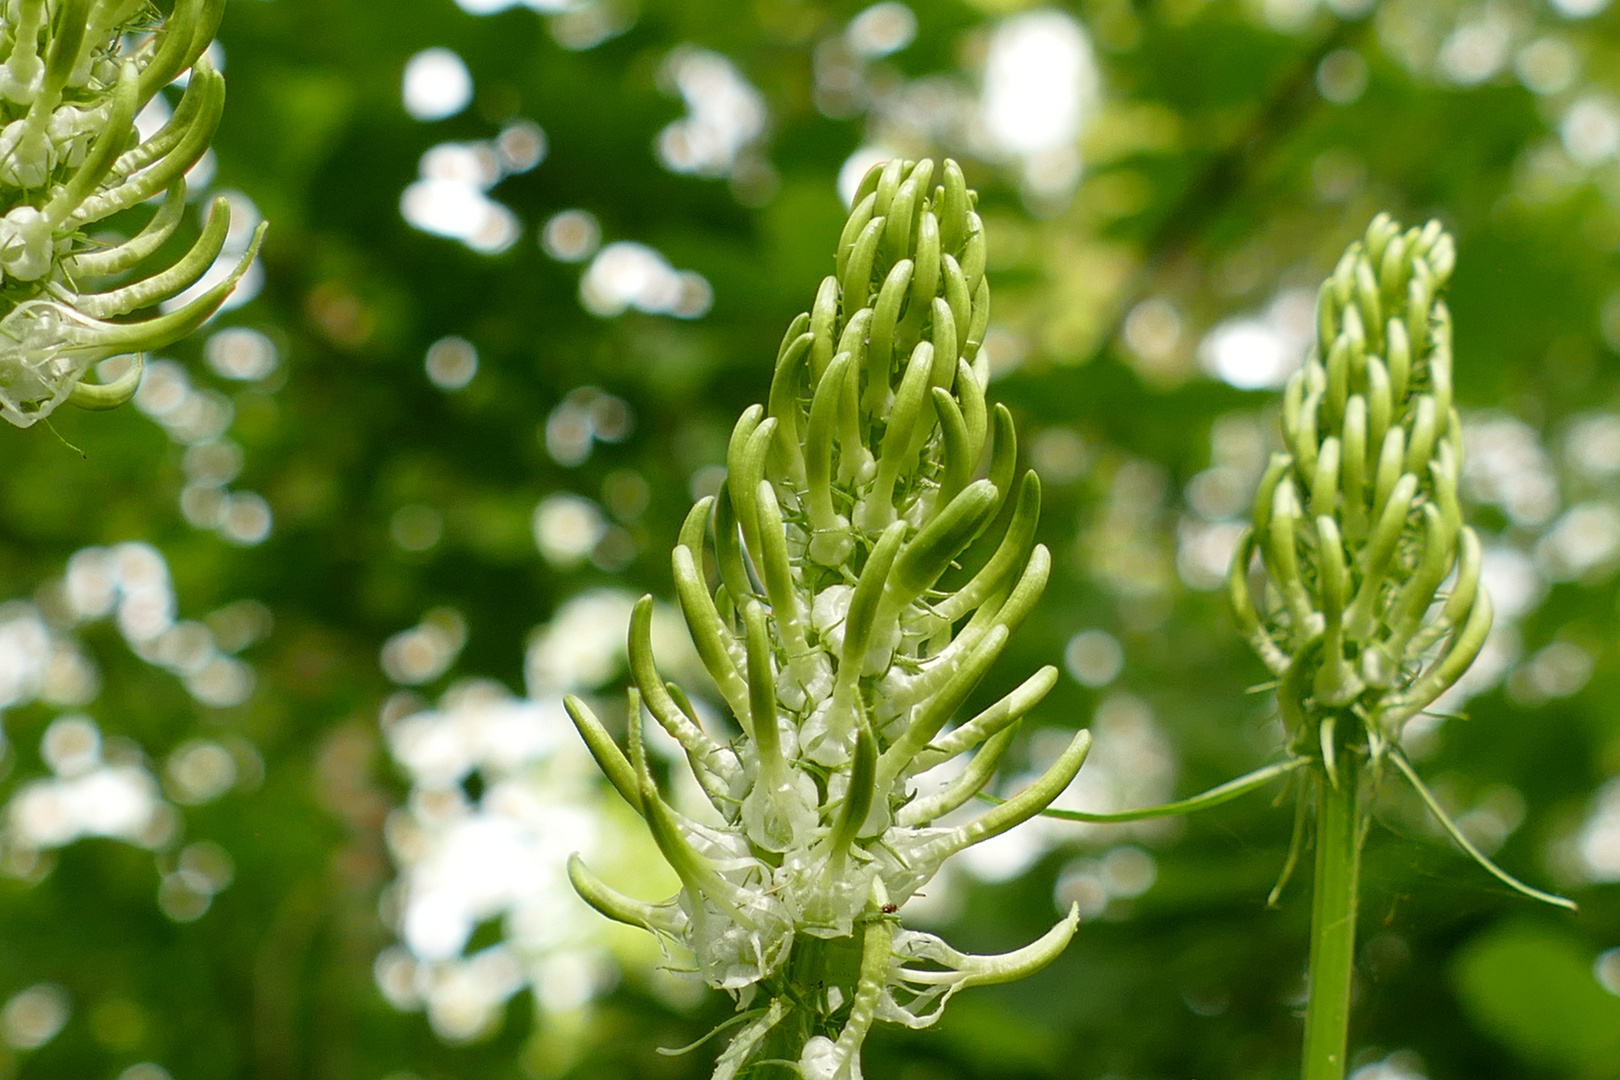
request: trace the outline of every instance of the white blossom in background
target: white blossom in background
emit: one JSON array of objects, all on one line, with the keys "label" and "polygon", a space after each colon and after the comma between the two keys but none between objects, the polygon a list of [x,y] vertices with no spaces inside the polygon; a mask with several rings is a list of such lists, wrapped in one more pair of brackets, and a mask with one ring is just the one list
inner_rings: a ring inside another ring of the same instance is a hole
[{"label": "white blossom in background", "polygon": [[419,160],[419,178],[405,189],[400,200],[401,214],[415,229],[456,240],[479,253],[493,255],[509,249],[522,234],[522,224],[515,213],[487,193],[506,176],[530,170],[544,160],[548,145],[542,129],[528,120],[511,123],[495,140],[464,143],[441,143],[429,148]]},{"label": "white blossom in background", "polygon": [[1260,315],[1233,318],[1218,324],[1205,335],[1198,348],[1199,359],[1206,372],[1239,389],[1251,390],[1280,388],[1300,365],[1315,335],[1315,295],[1307,289],[1288,289],[1278,294]]},{"label": "white blossom in background", "polygon": [[637,13],[636,6],[626,0],[456,0],[459,7],[471,14],[483,16],[524,6],[547,17],[548,28],[553,38],[561,47],[574,51],[588,50],[627,31],[634,25]]},{"label": "white blossom in background", "polygon": [[[419,160],[419,177],[401,193],[400,213],[416,229],[456,240],[482,254],[493,255],[509,249],[522,234],[522,223],[511,209],[489,197],[488,191],[508,176],[531,171],[545,159],[550,145],[543,129],[531,120],[521,119],[509,122],[494,139],[464,143],[446,142],[430,147]],[[473,101],[474,80],[464,61],[451,50],[436,46],[418,53],[406,64],[402,90],[405,108],[414,118],[424,121],[440,120],[461,112]]]},{"label": "white blossom in background", "polygon": [[992,32],[983,77],[981,116],[983,137],[991,154],[1015,158],[1022,169],[1026,193],[1036,203],[1066,204],[1081,176],[1080,136],[1086,121],[1096,110],[1100,96],[1100,77],[1088,35],[1073,16],[1047,9],[1014,15],[1000,22]]},{"label": "white blossom in background", "polygon": [[[196,385],[190,372],[176,361],[164,358],[150,360],[134,400],[137,409],[165,430],[172,442],[186,448],[182,460],[186,480],[178,500],[183,517],[195,528],[211,531],[233,546],[250,547],[264,543],[273,532],[274,514],[267,500],[256,492],[230,486],[242,473],[246,459],[241,446],[227,436],[237,416],[233,400],[218,388]],[[266,333],[247,327],[229,327],[213,333],[204,344],[204,356],[211,371],[222,379],[274,388],[271,381],[281,369],[279,349]],[[102,363],[100,374],[104,381],[118,377],[128,359],[120,357]]]},{"label": "white blossom in background", "polygon": [[1041,213],[1056,213],[1066,207],[1084,172],[1079,139],[1101,105],[1101,77],[1086,28],[1068,14],[1048,8],[1020,13],[989,22],[982,71],[937,72],[909,81],[882,59],[910,45],[917,32],[917,17],[909,6],[887,1],[861,11],[837,36],[825,39],[815,52],[815,100],[822,113],[837,118],[866,115],[867,138],[840,169],[839,190],[848,205],[855,185],[873,163],[897,156],[914,156],[937,146],[1003,165],[1016,174],[1030,208]]},{"label": "white blossom in background", "polygon": [[677,271],[662,254],[647,245],[630,241],[617,241],[602,248],[591,261],[581,281],[580,298],[586,310],[599,317],[614,317],[632,309],[650,314],[669,315],[683,319],[695,319],[707,314],[713,302],[713,291],[708,281],[696,271]]},{"label": "white blossom in background", "polygon": [[1588,881],[1599,884],[1620,882],[1620,776],[1608,782],[1593,798],[1589,815],[1578,831],[1576,845],[1580,868]]},{"label": "white blossom in background", "polygon": [[[490,680],[459,681],[431,707],[397,697],[384,711],[385,735],[392,756],[411,783],[410,795],[388,820],[385,833],[400,874],[392,894],[401,944],[383,950],[374,969],[383,994],[400,1009],[424,1009],[434,1030],[448,1041],[466,1041],[490,1032],[511,996],[530,987],[540,1012],[563,1013],[578,1009],[615,981],[623,964],[646,976],[658,953],[638,936],[604,924],[572,891],[565,868],[569,853],[583,849],[654,890],[673,891],[675,883],[628,809],[603,793],[601,778],[560,705],[564,693],[593,691],[617,677],[624,667],[623,627],[634,598],[616,589],[586,591],[567,602],[533,634],[526,655],[527,697],[518,697]],[[498,944],[472,951],[467,946],[476,927],[498,919],[503,931]],[[678,616],[665,610],[655,620],[660,641],[683,642]]]},{"label": "white blossom in background", "polygon": [[659,134],[656,146],[660,162],[671,171],[711,178],[730,177],[745,154],[763,136],[769,119],[765,99],[728,58],[716,52],[687,45],[675,49],[665,61],[660,73],[669,90],[682,98],[687,114],[666,126]]},{"label": "white blossom in background", "polygon": [[473,79],[465,61],[452,50],[442,47],[433,47],[414,54],[406,63],[403,74],[401,92],[404,109],[415,119],[425,122],[441,120],[460,113],[471,103],[474,91]]},{"label": "white blossom in background", "polygon": [[72,1014],[72,1002],[67,990],[55,983],[41,983],[29,987],[12,996],[0,1010],[0,1037],[11,1047],[18,1050],[34,1050],[48,1043],[58,1035]]},{"label": "white blossom in background", "polygon": [[37,590],[38,603],[16,600],[0,604],[0,712],[37,703],[61,710],[41,735],[38,754],[48,773],[19,777],[0,805],[0,873],[34,882],[51,871],[50,853],[86,837],[111,838],[158,853],[160,869],[177,858],[178,868],[165,871],[157,896],[160,908],[177,922],[197,919],[232,878],[229,856],[217,845],[200,840],[170,855],[180,833],[180,807],[205,805],[256,779],[262,767],[255,749],[244,738],[192,739],[174,749],[160,767],[135,741],[104,731],[97,713],[117,731],[118,701],[101,702],[102,673],[79,634],[88,624],[110,620],[129,649],[143,661],[178,678],[199,705],[215,708],[238,707],[254,692],[254,668],[236,654],[270,633],[270,612],[254,601],[238,601],[197,620],[181,618],[167,562],[158,550],[141,542],[81,549],[68,560],[64,574]]}]

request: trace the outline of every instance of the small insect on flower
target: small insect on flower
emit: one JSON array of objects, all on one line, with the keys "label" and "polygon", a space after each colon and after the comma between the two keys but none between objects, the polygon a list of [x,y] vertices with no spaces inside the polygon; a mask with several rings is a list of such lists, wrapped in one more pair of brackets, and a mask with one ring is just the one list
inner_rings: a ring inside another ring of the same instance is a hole
[{"label": "small insect on flower", "polygon": [[[805,1080],[860,1080],[860,1047],[875,1021],[928,1027],[960,988],[1018,978],[1052,961],[1075,933],[1077,909],[1030,946],[1001,956],[968,956],[892,918],[952,854],[1010,829],[1045,809],[1079,772],[1091,740],[1082,730],[1044,774],[1018,795],[963,825],[936,824],[985,788],[1025,717],[1058,681],[1049,665],[978,714],[959,714],[1045,587],[1052,559],[1034,537],[1041,500],[1038,478],[1018,468],[1012,414],[987,402],[988,360],[981,349],[990,311],[984,228],[959,168],[897,160],[869,172],[814,303],[784,335],[765,404],[747,409],[732,432],[724,487],[692,508],[672,556],[676,592],[695,647],[742,736],[725,743],[705,731],[687,697],[658,673],[651,650],[651,596],[638,605],[628,633],[632,673],[628,754],[579,698],[565,705],[607,778],[642,817],[683,887],[664,903],[645,903],[615,892],[574,858],[569,871],[579,893],[602,913],[685,945],[708,984],[733,993],[746,1019],[716,1063],[715,1080],[731,1080],[753,1061],[793,1062]],[[705,824],[670,807],[649,772],[641,734],[642,706],[680,745],[717,824]],[[919,796],[913,778],[968,753],[972,758],[941,790]]]}]

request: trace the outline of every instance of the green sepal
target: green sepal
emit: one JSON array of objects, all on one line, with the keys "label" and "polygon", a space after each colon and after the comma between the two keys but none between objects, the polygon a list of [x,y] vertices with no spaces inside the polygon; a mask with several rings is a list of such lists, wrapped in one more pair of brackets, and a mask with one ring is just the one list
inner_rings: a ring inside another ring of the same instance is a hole
[{"label": "green sepal", "polygon": [[842,805],[835,820],[830,837],[831,854],[835,860],[843,858],[859,835],[872,810],[876,789],[877,753],[875,740],[867,723],[863,720],[857,724],[855,744],[848,785]]},{"label": "green sepal", "polygon": [[759,552],[758,522],[754,499],[755,487],[764,474],[765,460],[770,434],[764,439],[756,440],[755,436],[763,425],[769,424],[773,433],[775,425],[773,420],[765,417],[763,405],[749,405],[734,426],[727,448],[727,486],[748,552],[752,554]]},{"label": "green sepal", "polygon": [[1352,640],[1362,641],[1372,636],[1377,630],[1377,614],[1375,607],[1389,581],[1389,573],[1414,500],[1418,493],[1418,478],[1410,472],[1401,477],[1381,511],[1370,538],[1360,557],[1361,583],[1344,620],[1345,630]]},{"label": "green sepal", "polygon": [[1328,279],[1319,287],[1316,305],[1316,330],[1317,340],[1323,349],[1328,348],[1337,336],[1338,307],[1332,280]]},{"label": "green sepal", "polygon": [[[859,403],[858,384],[865,346],[864,340],[856,340],[849,349],[840,348],[840,354],[847,352],[851,355],[851,372],[843,381],[838,408],[839,430],[838,476],[840,484],[850,487],[872,461],[872,455],[863,438],[863,419]],[[868,325],[870,320],[870,309],[864,309],[849,323],[849,330]],[[843,342],[848,342],[851,335],[847,329]]]},{"label": "green sepal", "polygon": [[[225,93],[224,79],[208,65],[207,61],[200,59],[193,68],[191,84],[187,88],[188,95],[194,91],[200,95],[196,113],[171,150],[152,165],[121,183],[86,198],[72,213],[72,219],[81,224],[93,223],[136,205],[167,188],[170,183],[190,169],[206,150],[216,130],[224,109]],[[118,163],[114,163],[113,173],[118,172]]]},{"label": "green sepal", "polygon": [[[837,534],[841,537],[847,531],[848,523],[836,512],[832,492],[834,445],[844,384],[852,375],[853,361],[848,353],[839,353],[829,364],[816,386],[811,404],[804,446],[806,477],[807,503],[813,529],[819,534]],[[848,544],[837,544],[830,552],[816,552],[817,560],[830,565],[839,565],[848,553]],[[829,563],[821,555],[840,556]]]},{"label": "green sepal", "polygon": [[106,319],[150,306],[179,293],[193,284],[209,270],[223,249],[230,226],[229,201],[221,196],[211,204],[202,232],[192,248],[168,269],[120,288],[101,293],[94,293],[72,296],[72,304],[83,314],[96,319]]},{"label": "green sepal", "polygon": [[789,655],[802,655],[805,651],[800,604],[787,548],[785,528],[773,485],[762,479],[757,486],[757,501],[763,557],[756,559],[756,566],[762,565],[766,587],[777,623]]},{"label": "green sepal", "polygon": [[866,383],[863,399],[863,409],[871,416],[879,416],[889,393],[895,331],[902,306],[910,287],[914,266],[910,259],[901,259],[890,270],[881,287],[874,307],[865,361]]},{"label": "green sepal", "polygon": [[875,201],[874,214],[879,215],[887,215],[911,164],[899,158],[893,158],[883,165],[879,173],[875,189]]},{"label": "green sepal", "polygon": [[941,276],[941,259],[943,249],[938,218],[931,210],[924,210],[919,216],[910,303],[911,309],[919,314],[928,312],[938,290]]},{"label": "green sepal", "polygon": [[990,292],[987,278],[981,277],[975,292],[967,335],[962,347],[963,356],[973,363],[982,383],[989,383],[988,355],[981,355],[981,349],[988,326],[990,314]]},{"label": "green sepal", "polygon": [[943,249],[948,253],[956,253],[961,247],[967,228],[969,205],[966,183],[960,166],[953,160],[946,159],[943,169],[943,196],[940,214],[940,230]]},{"label": "green sepal", "polygon": [[123,244],[84,252],[64,259],[62,265],[68,280],[79,281],[118,274],[133,268],[157,252],[173,234],[184,217],[186,202],[186,184],[181,180],[172,183],[157,211],[140,232]]},{"label": "green sepal", "polygon": [[839,681],[853,683],[863,665],[873,625],[885,588],[887,580],[909,527],[904,521],[894,521],[886,528],[869,554],[851,597],[846,619],[838,675]]},{"label": "green sepal", "polygon": [[1394,406],[1391,394],[1389,375],[1383,361],[1378,356],[1368,356],[1366,369],[1367,387],[1367,447],[1381,447],[1394,417]]},{"label": "green sepal", "polygon": [[1317,457],[1316,467],[1310,479],[1309,510],[1313,515],[1333,514],[1338,508],[1340,495],[1341,471],[1341,443],[1337,437],[1330,436],[1321,443]]},{"label": "green sepal", "polygon": [[[723,484],[714,499],[712,524],[716,567],[723,585],[735,603],[757,593],[748,572],[743,552],[739,523],[731,501],[729,487]],[[683,544],[689,548],[696,567],[701,565],[696,561],[704,549],[702,543],[686,544],[683,531]]]},{"label": "green sepal", "polygon": [[255,231],[248,247],[232,272],[221,282],[177,310],[139,322],[123,324],[102,323],[95,334],[93,343],[101,355],[108,356],[123,352],[146,351],[161,348],[188,335],[197,329],[223,305],[257,255],[269,224],[263,222]]},{"label": "green sepal", "polygon": [[568,694],[563,699],[565,709],[593,758],[613,787],[634,810],[642,812],[639,781],[633,766],[584,700],[576,695]]},{"label": "green sepal", "polygon": [[[671,562],[678,603],[699,658],[728,706],[745,726],[749,711],[748,688],[732,651],[735,646],[735,639],[722,620],[696,561],[697,553],[683,546],[677,546],[672,553]],[[740,605],[747,598],[747,593],[731,598]],[[656,678],[656,671],[648,671],[648,678]]]},{"label": "green sepal", "polygon": [[860,181],[852,200],[853,204],[858,204],[869,195],[874,197],[881,178],[889,162],[877,162],[869,168]]},{"label": "green sepal", "polygon": [[[1355,265],[1356,307],[1365,332],[1374,335],[1379,333],[1384,320],[1379,286],[1374,274],[1371,262],[1366,258],[1360,258]],[[1377,348],[1376,340],[1367,342],[1370,347]]]},{"label": "green sepal", "polygon": [[878,763],[877,784],[880,791],[889,791],[898,778],[918,770],[917,758],[974,691],[1003,651],[1010,637],[1011,629],[999,624],[977,642],[950,674],[919,703],[902,734],[882,754]]},{"label": "green sepal", "polygon": [[932,330],[931,341],[934,350],[935,364],[931,382],[934,387],[948,390],[956,373],[958,361],[961,357],[961,342],[957,336],[955,320],[946,299],[935,296],[930,305]]},{"label": "green sepal", "polygon": [[[876,197],[874,193],[868,193],[858,199],[844,226],[838,242],[835,264],[835,283],[843,281],[858,239],[863,235],[874,215]],[[825,281],[821,291],[825,293]],[[818,308],[820,300],[818,293]]]},{"label": "green sepal", "polygon": [[34,102],[33,112],[54,108],[78,63],[86,32],[91,0],[58,0],[54,5],[55,24],[51,35],[50,50],[42,86]]},{"label": "green sepal", "polygon": [[1370,265],[1381,265],[1384,261],[1390,242],[1400,236],[1400,230],[1398,225],[1387,211],[1381,211],[1372,218],[1364,233],[1363,240],[1366,259]]},{"label": "green sepal", "polygon": [[[740,768],[732,752],[719,746],[697,725],[690,720],[668,693],[664,682],[657,672],[651,644],[651,624],[654,601],[650,594],[641,598],[633,608],[627,644],[627,654],[633,680],[654,719],[682,746],[693,766],[694,773],[705,789],[713,794],[711,778],[727,785],[739,775]],[[747,730],[747,717],[744,713],[739,719]]]},{"label": "green sepal", "polygon": [[655,843],[688,892],[696,900],[705,898],[720,907],[741,926],[752,929],[755,922],[743,910],[745,898],[741,889],[725,880],[703,856],[697,852],[683,834],[674,812],[662,799],[651,776],[644,774],[641,778],[642,801],[645,808],[644,816]]},{"label": "green sepal", "polygon": [[1410,385],[1412,366],[1412,353],[1410,341],[1404,322],[1396,318],[1390,318],[1386,325],[1386,359],[1389,373],[1391,398],[1395,403],[1404,401]]},{"label": "green sepal", "polygon": [[967,235],[964,241],[960,263],[962,272],[971,293],[977,293],[984,279],[987,258],[985,233],[979,214],[970,210],[967,216]]},{"label": "green sepal", "polygon": [[980,480],[969,485],[938,513],[929,522],[906,546],[897,558],[888,580],[888,602],[898,608],[906,606],[931,587],[974,538],[996,510],[1001,500],[1000,494],[990,480]]},{"label": "green sepal", "polygon": [[956,340],[960,343],[966,343],[972,316],[972,294],[961,269],[954,256],[946,253],[941,260],[943,271],[943,295],[950,309],[955,322]]},{"label": "green sepal", "polygon": [[854,311],[867,307],[870,299],[871,277],[886,219],[880,216],[869,221],[857,238],[841,278],[841,305],[846,318],[851,318]]},{"label": "green sepal", "polygon": [[1258,536],[1265,536],[1269,529],[1276,490],[1280,482],[1293,469],[1294,459],[1286,453],[1274,453],[1259,482],[1251,515],[1254,531]]},{"label": "green sepal", "polygon": [[963,587],[932,605],[935,612],[949,623],[980,608],[1005,582],[1008,576],[1024,564],[1032,549],[1041,506],[1041,484],[1038,476],[1033,470],[1025,472],[1019,485],[1012,515],[998,547],[985,564]]},{"label": "green sepal", "polygon": [[998,766],[1020,729],[1020,719],[1013,718],[1002,728],[989,737],[961,773],[944,788],[929,796],[918,798],[907,804],[896,813],[895,822],[904,828],[924,826],[962,806],[980,792],[993,776]]},{"label": "green sepal", "polygon": [[782,755],[780,733],[777,724],[776,675],[765,610],[759,602],[751,600],[743,606],[747,668],[752,725],[748,733],[755,743],[763,776],[770,777],[785,775],[785,762]]},{"label": "green sepal", "polygon": [[132,400],[139,389],[145,366],[144,354],[138,352],[132,355],[132,361],[128,369],[111,383],[98,385],[82,381],[75,383],[69,393],[67,402],[79,408],[91,411],[102,411],[114,409]]},{"label": "green sepal", "polygon": [[[888,208],[884,212],[887,220],[885,240],[888,251],[897,259],[902,258],[911,251],[911,232],[919,198],[926,190],[927,173],[923,173],[924,163],[920,163],[898,188]],[[931,172],[931,162],[926,162],[927,170]],[[923,186],[919,186],[919,178],[923,181]]]},{"label": "green sepal", "polygon": [[1228,570],[1226,587],[1229,610],[1243,635],[1273,674],[1280,675],[1288,669],[1291,659],[1276,643],[1265,628],[1255,606],[1249,585],[1249,569],[1257,544],[1257,536],[1253,527],[1249,527],[1241,534]]},{"label": "green sepal", "polygon": [[975,470],[983,454],[988,434],[988,411],[983,389],[971,367],[965,360],[958,360],[956,376],[955,393],[970,440],[969,444],[973,461],[972,466]]},{"label": "green sepal", "polygon": [[135,64],[126,60],[121,67],[120,76],[112,90],[111,103],[104,123],[91,144],[82,163],[66,184],[61,187],[42,211],[54,228],[59,227],[79,204],[95,190],[108,174],[127,140],[140,104],[138,93],[139,74]]},{"label": "green sepal", "polygon": [[224,5],[223,0],[177,0],[173,10],[158,33],[157,46],[152,58],[143,70],[140,85],[140,97],[143,102],[148,100],[177,76],[201,54],[217,27]]},{"label": "green sepal", "polygon": [[996,702],[941,738],[932,741],[915,757],[919,770],[926,770],[953,758],[1009,729],[1036,707],[1057,684],[1060,674],[1055,666],[1046,665]]},{"label": "green sepal", "polygon": [[1421,474],[1425,471],[1434,451],[1434,447],[1439,434],[1438,425],[1442,419],[1437,412],[1435,398],[1426,394],[1418,398],[1414,406],[1414,417],[1411,427],[1411,434],[1407,452],[1406,471]]},{"label": "green sepal", "polygon": [[1457,681],[1477,657],[1488,637],[1493,620],[1493,607],[1487,592],[1480,589],[1468,613],[1467,621],[1453,632],[1441,657],[1408,689],[1380,710],[1378,718],[1380,727],[1392,741],[1396,740],[1405,722],[1430,705]]},{"label": "green sepal", "polygon": [[1455,530],[1436,505],[1426,501],[1421,508],[1423,518],[1422,551],[1418,565],[1406,582],[1391,607],[1389,620],[1392,630],[1389,642],[1392,653],[1391,660],[1397,662],[1403,659],[1406,645],[1422,625],[1424,616],[1451,567],[1456,546]]},{"label": "green sepal", "polygon": [[960,841],[954,846],[958,850],[994,837],[1035,816],[1048,807],[1074,779],[1089,753],[1092,737],[1088,730],[1079,730],[1057,760],[1036,780],[1016,795],[959,829]]},{"label": "green sepal", "polygon": [[1405,430],[1399,426],[1393,426],[1384,435],[1375,474],[1372,507],[1379,508],[1386,504],[1395,485],[1405,470],[1406,455],[1405,450]]},{"label": "green sepal", "polygon": [[1346,534],[1352,537],[1359,537],[1367,527],[1365,500],[1368,437],[1367,424],[1367,407],[1365,398],[1358,394],[1352,396],[1346,404],[1342,430],[1341,492],[1344,498],[1343,515]]},{"label": "green sepal", "polygon": [[1267,531],[1261,536],[1260,545],[1263,558],[1274,581],[1282,592],[1294,620],[1294,631],[1297,638],[1303,639],[1314,635],[1320,616],[1315,612],[1301,575],[1296,544],[1297,529],[1300,519],[1300,509],[1294,485],[1290,478],[1284,477],[1277,486]]},{"label": "green sepal", "polygon": [[813,336],[810,358],[810,378],[813,385],[818,385],[834,355],[836,340],[838,309],[838,278],[830,275],[823,278],[810,314],[809,330]]},{"label": "green sepal", "polygon": [[[815,339],[811,333],[803,332],[784,349],[777,363],[767,399],[769,415],[778,422],[776,448],[787,469],[787,475],[794,484],[801,487],[805,484],[805,464],[801,448],[803,435],[799,427],[799,386],[804,368]],[[799,318],[808,322],[807,315]]]},{"label": "green sepal", "polygon": [[687,925],[685,914],[673,903],[655,904],[637,900],[612,888],[591,872],[577,852],[570,855],[567,861],[567,873],[572,886],[581,899],[598,912],[609,919],[654,933],[674,937],[680,935]]},{"label": "green sepal", "polygon": [[939,504],[946,505],[967,485],[978,459],[971,452],[966,424],[956,401],[947,390],[936,386],[931,391],[941,435],[943,466],[940,476],[937,497]]}]

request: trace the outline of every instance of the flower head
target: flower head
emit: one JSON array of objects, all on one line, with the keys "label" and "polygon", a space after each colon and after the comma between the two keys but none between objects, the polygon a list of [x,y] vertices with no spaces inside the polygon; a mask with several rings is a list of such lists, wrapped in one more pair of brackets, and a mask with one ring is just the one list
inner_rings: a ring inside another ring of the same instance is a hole
[{"label": "flower head", "polygon": [[[603,913],[678,941],[692,951],[703,978],[754,1010],[721,1058],[714,1076],[724,1080],[758,1057],[792,1061],[812,1080],[859,1078],[861,1043],[875,1020],[926,1027],[960,987],[1020,977],[1055,958],[1075,931],[1074,913],[1029,948],[999,957],[971,957],[899,925],[904,906],[952,854],[1010,828],[1046,808],[1078,772],[1090,743],[1086,732],[1026,791],[965,824],[939,824],[987,784],[1023,718],[1056,683],[1056,669],[1045,667],[987,710],[950,726],[1045,586],[1051,557],[1033,538],[1041,492],[1035,474],[1018,470],[1012,416],[984,399],[989,369],[979,350],[989,315],[983,227],[958,166],[947,160],[935,185],[935,163],[896,161],[874,169],[859,189],[831,274],[783,339],[767,401],[744,412],[732,435],[723,491],[693,507],[672,557],[678,596],[693,642],[740,734],[725,743],[706,732],[686,695],[659,676],[650,647],[651,597],[638,604],[628,636],[633,680],[629,754],[619,749],[581,700],[568,699],[570,713],[612,783],[641,814],[684,888],[664,904],[645,904],[614,892],[576,861],[571,867],[576,889]],[[641,705],[679,744],[714,813],[708,825],[682,815],[667,804],[648,771],[639,730]],[[915,776],[978,748],[958,778],[933,795],[917,794]]]},{"label": "flower head", "polygon": [[[1288,452],[1274,457],[1256,499],[1253,528],[1240,545],[1229,581],[1233,609],[1257,652],[1283,681],[1278,696],[1299,748],[1320,753],[1331,773],[1336,743],[1348,734],[1339,722],[1353,717],[1374,756],[1399,739],[1402,726],[1454,684],[1478,653],[1492,624],[1489,597],[1479,585],[1481,548],[1475,532],[1463,524],[1457,493],[1462,431],[1452,400],[1451,318],[1439,294],[1455,265],[1455,245],[1437,222],[1404,231],[1383,213],[1347,251],[1319,293],[1317,346],[1286,387],[1282,426]],[[1249,592],[1249,564],[1257,547],[1266,573],[1266,591],[1258,599]],[[1443,599],[1439,590],[1455,569],[1455,582]]]},{"label": "flower head", "polygon": [[[139,272],[179,226],[186,200],[186,173],[207,149],[223,109],[224,82],[203,56],[223,12],[224,0],[180,0],[160,23],[147,0],[4,0],[0,5],[0,367],[0,414],[15,425],[27,427],[68,399],[89,408],[110,408],[134,395],[140,368],[111,387],[80,382],[91,366],[103,358],[161,347],[191,332],[220,307],[256,253],[259,236],[230,275],[183,306],[159,317],[121,319],[192,287],[210,268],[224,247],[230,216],[224,200],[215,201],[197,243],[173,265],[141,276]],[[135,117],[158,92],[189,68],[189,83],[169,122],[144,141],[135,136]],[[163,200],[134,238],[111,247],[90,239],[86,230],[158,196]]]}]

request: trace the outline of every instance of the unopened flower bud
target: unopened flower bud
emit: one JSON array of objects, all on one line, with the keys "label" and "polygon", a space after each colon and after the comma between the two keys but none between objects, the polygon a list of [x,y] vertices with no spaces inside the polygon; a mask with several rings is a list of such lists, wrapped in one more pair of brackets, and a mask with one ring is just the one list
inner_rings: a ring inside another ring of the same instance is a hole
[{"label": "unopened flower bud", "polygon": [[[1228,590],[1240,622],[1266,663],[1284,679],[1285,712],[1303,718],[1331,769],[1332,746],[1362,727],[1370,748],[1399,737],[1400,727],[1458,679],[1489,630],[1488,603],[1474,603],[1477,575],[1462,567],[1450,601],[1435,609],[1440,585],[1458,559],[1479,549],[1472,532],[1461,524],[1456,495],[1460,435],[1452,402],[1450,315],[1438,293],[1455,261],[1454,245],[1437,223],[1403,232],[1387,215],[1378,215],[1362,240],[1351,245],[1318,295],[1316,346],[1285,390],[1282,427],[1291,454],[1273,459],[1255,503],[1253,541],[1240,546]],[[1262,553],[1267,587],[1257,595],[1247,584],[1252,546]],[[1314,527],[1305,528],[1299,494],[1307,493]]]}]

